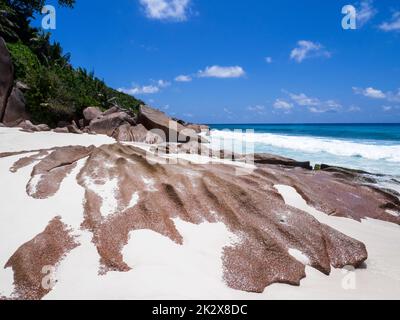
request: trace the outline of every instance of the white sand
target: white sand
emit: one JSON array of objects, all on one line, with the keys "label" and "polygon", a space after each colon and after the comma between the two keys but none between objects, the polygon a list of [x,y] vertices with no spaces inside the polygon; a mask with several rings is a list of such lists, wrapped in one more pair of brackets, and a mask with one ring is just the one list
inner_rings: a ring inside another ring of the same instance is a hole
[{"label": "white sand", "polygon": [[[78,185],[75,178],[86,160],[81,160],[73,171],[63,182],[58,193],[47,200],[36,200],[28,196],[25,189],[33,164],[13,174],[8,170],[20,156],[0,159],[0,198],[2,205],[0,213],[0,266],[4,266],[11,255],[23,244],[42,232],[50,220],[60,215],[63,222],[71,226],[81,245],[69,253],[57,268],[57,286],[44,298],[49,299],[376,299],[398,299],[400,295],[400,226],[368,219],[360,223],[349,219],[330,217],[308,206],[292,187],[276,186],[288,204],[308,212],[322,222],[366,243],[370,255],[366,269],[354,271],[334,270],[329,277],[307,266],[307,276],[298,287],[278,284],[268,287],[262,295],[231,290],[222,280],[222,249],[239,241],[222,223],[194,225],[175,219],[177,228],[184,238],[184,246],[179,246],[169,239],[149,230],[139,230],[131,232],[129,241],[123,250],[124,259],[133,270],[125,273],[111,272],[104,276],[99,276],[99,257],[95,247],[91,242],[92,235],[88,232],[80,230],[83,214],[84,189]],[[30,134],[11,129],[0,128],[0,151],[39,149],[65,145],[100,145],[106,143],[114,143],[112,139],[102,136],[43,133]],[[10,295],[13,289],[13,270],[0,268],[0,294]],[[289,249],[289,253],[306,264],[308,259],[301,251]],[[109,213],[116,204],[110,201],[105,211]],[[134,194],[130,206],[137,205],[138,195]],[[148,188],[153,187],[149,181]]]},{"label": "white sand", "polygon": [[59,147],[73,145],[77,145],[88,146],[92,145],[99,146],[103,144],[115,143],[115,140],[105,135],[97,135],[81,134],[83,135],[48,132],[26,133],[17,128],[0,128],[0,152],[10,152],[28,150],[33,150],[46,149],[54,147]]}]

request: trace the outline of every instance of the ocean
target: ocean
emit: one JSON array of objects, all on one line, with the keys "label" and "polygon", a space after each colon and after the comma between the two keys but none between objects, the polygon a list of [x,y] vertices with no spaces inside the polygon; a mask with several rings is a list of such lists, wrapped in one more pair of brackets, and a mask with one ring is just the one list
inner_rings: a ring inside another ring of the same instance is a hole
[{"label": "ocean", "polygon": [[[313,164],[326,164],[362,170],[376,174],[386,175],[396,180],[400,178],[400,124],[236,124],[210,125],[212,130],[211,135],[214,144],[220,143],[220,139],[231,141],[232,143],[253,142],[256,153],[271,153],[295,159],[301,161],[309,161]],[[245,132],[247,130],[254,130],[254,134]]]}]

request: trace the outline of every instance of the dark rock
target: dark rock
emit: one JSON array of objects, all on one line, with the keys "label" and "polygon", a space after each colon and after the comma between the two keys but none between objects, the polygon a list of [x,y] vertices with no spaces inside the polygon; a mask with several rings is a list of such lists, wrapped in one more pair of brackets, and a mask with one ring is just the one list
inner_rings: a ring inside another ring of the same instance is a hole
[{"label": "dark rock", "polygon": [[0,37],[0,122],[3,122],[3,118],[5,113],[5,110],[7,105],[7,101],[12,89],[14,79],[13,75],[14,71],[12,59],[6,46],[4,39]]},{"label": "dark rock", "polygon": [[95,119],[90,123],[89,128],[92,132],[99,134],[104,134],[109,136],[113,136],[119,127],[126,124],[134,124],[134,120],[129,115],[124,112],[116,112],[118,113],[113,113],[109,115],[104,116],[100,118]]},{"label": "dark rock", "polygon": [[15,87],[14,87],[8,99],[6,107],[3,118],[3,122],[7,125],[11,125],[17,122],[20,122],[24,120],[29,120],[30,118],[26,110],[25,98],[21,90]]},{"label": "dark rock", "polygon": [[86,121],[88,120],[82,119],[81,118],[78,122],[79,127],[80,129],[84,129],[86,126],[86,125],[90,124]]},{"label": "dark rock", "polygon": [[301,162],[291,159],[278,156],[269,154],[255,154],[254,157],[254,163],[257,164],[261,164],[280,165],[290,167],[296,167],[303,168],[308,170],[312,170],[312,165],[311,167],[310,162]]},{"label": "dark rock", "polygon": [[103,114],[101,110],[99,108],[95,107],[89,107],[85,109],[84,109],[83,113],[85,120],[87,120],[89,122],[97,118],[102,116]]},{"label": "dark rock", "polygon": [[70,124],[69,122],[65,121],[59,121],[57,125],[58,128],[65,128],[69,126]]},{"label": "dark rock", "polygon": [[321,167],[321,170],[332,172],[338,172],[350,174],[352,175],[357,174],[369,174],[368,172],[360,170],[346,168],[335,166],[333,166],[325,164],[321,164],[320,169]]},{"label": "dark rock", "polygon": [[179,119],[173,117],[172,119],[171,117],[171,119],[184,126],[186,126],[189,124],[183,120]]}]

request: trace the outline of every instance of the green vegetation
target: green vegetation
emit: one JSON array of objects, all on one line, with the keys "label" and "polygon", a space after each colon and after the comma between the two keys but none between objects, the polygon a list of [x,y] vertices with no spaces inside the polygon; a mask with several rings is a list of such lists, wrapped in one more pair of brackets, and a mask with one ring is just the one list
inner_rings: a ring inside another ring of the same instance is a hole
[{"label": "green vegetation", "polygon": [[[123,93],[117,91],[108,87],[105,82],[95,77],[94,73],[81,68],[72,68],[69,54],[64,54],[61,45],[57,42],[51,43],[49,33],[44,33],[30,26],[30,21],[35,13],[39,11],[43,4],[44,0],[6,0],[0,7],[0,35],[5,38],[15,66],[15,78],[30,87],[25,93],[28,110],[31,114],[33,122],[50,124],[48,125],[55,127],[59,121],[67,121],[76,120],[82,117],[82,111],[89,106],[96,106],[104,110],[116,105],[137,113],[139,105],[143,102]],[[59,4],[63,6],[72,7],[75,0],[60,0]]]}]

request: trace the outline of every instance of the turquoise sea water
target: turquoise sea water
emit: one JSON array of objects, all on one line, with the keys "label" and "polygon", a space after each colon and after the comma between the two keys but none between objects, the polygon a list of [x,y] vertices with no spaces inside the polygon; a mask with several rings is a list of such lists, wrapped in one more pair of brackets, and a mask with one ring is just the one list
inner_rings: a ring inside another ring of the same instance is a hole
[{"label": "turquoise sea water", "polygon": [[[400,124],[308,124],[284,125],[278,124],[274,125],[266,124],[231,124],[229,125],[211,125],[213,140],[223,139],[230,140],[234,143],[246,141],[254,143],[255,152],[273,153],[303,161],[310,161],[314,164],[323,163],[364,170],[373,173],[390,175],[396,178],[400,177]],[[254,130],[254,134],[249,132],[245,130]]]}]

